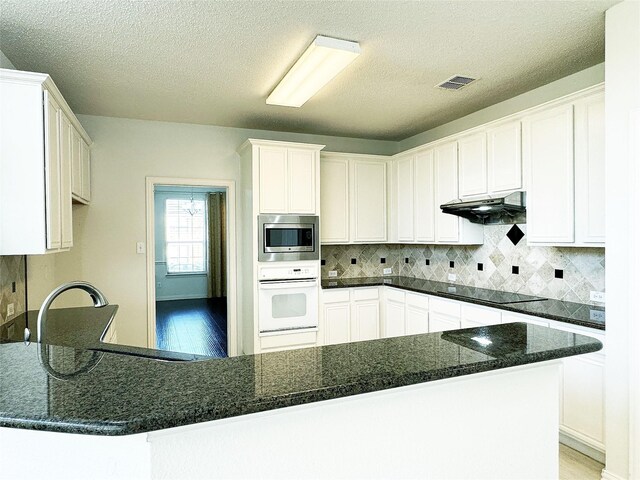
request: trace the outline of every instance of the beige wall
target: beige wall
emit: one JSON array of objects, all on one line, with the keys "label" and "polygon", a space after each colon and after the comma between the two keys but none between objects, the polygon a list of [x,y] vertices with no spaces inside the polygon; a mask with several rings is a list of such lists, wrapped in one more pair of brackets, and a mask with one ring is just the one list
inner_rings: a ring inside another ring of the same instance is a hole
[{"label": "beige wall", "polygon": [[[92,202],[90,206],[73,206],[74,246],[70,252],[29,258],[29,306],[36,309],[50,290],[59,283],[80,279],[92,282],[105,293],[110,301],[120,305],[117,321],[118,341],[125,344],[146,345],[147,333],[146,285],[146,256],[136,254],[136,242],[146,240],[145,181],[146,176],[239,180],[239,159],[235,151],[249,137],[328,144],[326,148],[337,151],[392,153],[396,143],[345,138],[258,131],[219,127],[88,116],[79,116],[80,120],[94,142],[92,146]],[[81,293],[69,292],[56,301],[57,306],[87,304],[87,297]]]}]

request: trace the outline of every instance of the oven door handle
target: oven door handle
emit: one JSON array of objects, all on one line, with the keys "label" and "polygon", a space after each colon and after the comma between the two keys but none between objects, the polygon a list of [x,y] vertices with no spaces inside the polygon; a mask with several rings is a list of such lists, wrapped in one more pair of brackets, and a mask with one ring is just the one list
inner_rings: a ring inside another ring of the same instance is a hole
[{"label": "oven door handle", "polygon": [[295,279],[291,280],[283,280],[261,281],[259,283],[259,289],[264,290],[278,289],[297,288],[301,288],[314,287],[318,285],[317,279]]}]

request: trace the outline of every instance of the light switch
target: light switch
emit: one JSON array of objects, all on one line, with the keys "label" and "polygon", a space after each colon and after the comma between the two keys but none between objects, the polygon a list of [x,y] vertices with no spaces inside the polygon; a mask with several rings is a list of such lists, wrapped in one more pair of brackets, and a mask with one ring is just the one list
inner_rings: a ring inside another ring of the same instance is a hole
[{"label": "light switch", "polygon": [[146,251],[144,242],[137,242],[136,245],[136,253],[139,254],[144,254]]}]

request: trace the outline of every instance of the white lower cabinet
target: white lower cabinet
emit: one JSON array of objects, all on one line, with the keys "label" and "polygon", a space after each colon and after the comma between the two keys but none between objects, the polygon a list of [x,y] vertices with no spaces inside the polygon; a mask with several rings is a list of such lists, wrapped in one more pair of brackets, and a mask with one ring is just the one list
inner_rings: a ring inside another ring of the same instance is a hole
[{"label": "white lower cabinet", "polygon": [[431,297],[429,309],[429,333],[436,332],[459,329],[461,322],[461,302],[439,298]]},{"label": "white lower cabinet", "polygon": [[[604,349],[594,353],[570,357],[562,360],[563,366],[560,381],[560,429],[565,438],[560,440],[571,442],[571,446],[602,462],[606,450],[605,439],[605,396],[605,356]],[[596,338],[605,345],[605,338],[604,334],[592,329],[572,326],[559,322],[523,315],[503,313],[502,317],[503,323],[516,322],[526,322],[561,330],[566,331],[568,335],[581,334]]]},{"label": "white lower cabinet", "polygon": [[461,307],[461,328],[467,328],[491,325],[500,324],[502,321],[502,312],[493,308],[478,306],[477,305],[463,304]]},{"label": "white lower cabinet", "polygon": [[376,339],[380,337],[380,318],[379,287],[363,288],[340,289],[323,291],[322,298],[322,328],[324,332],[324,344],[326,345]]}]

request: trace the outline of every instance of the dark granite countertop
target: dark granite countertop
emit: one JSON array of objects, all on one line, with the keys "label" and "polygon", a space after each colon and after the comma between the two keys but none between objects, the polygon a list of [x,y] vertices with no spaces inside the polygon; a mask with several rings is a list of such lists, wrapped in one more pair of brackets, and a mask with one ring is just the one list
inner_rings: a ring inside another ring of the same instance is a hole
[{"label": "dark granite countertop", "polygon": [[479,299],[500,296],[503,292],[460,285],[400,276],[389,276],[387,277],[372,277],[333,279],[322,279],[322,289],[376,286],[386,285],[405,290],[432,295],[495,308],[512,312],[536,316],[567,323],[601,330],[605,330],[605,309],[601,307],[550,299],[520,303],[504,304],[498,304]]},{"label": "dark granite countertop", "polygon": [[107,435],[126,435],[197,423],[353,395],[561,358],[600,350],[603,344],[590,337],[524,323],[512,323],[452,331],[400,337],[195,362],[161,361],[136,356],[36,343],[8,342],[0,344],[0,426],[73,433]]}]

